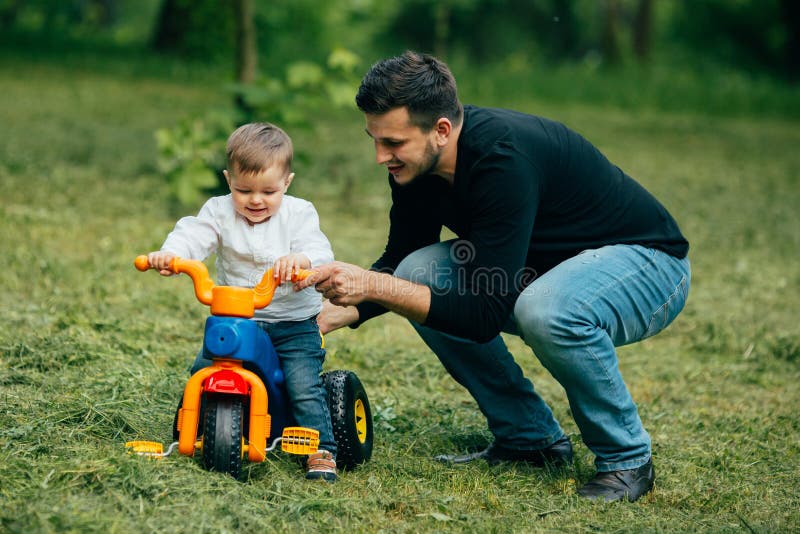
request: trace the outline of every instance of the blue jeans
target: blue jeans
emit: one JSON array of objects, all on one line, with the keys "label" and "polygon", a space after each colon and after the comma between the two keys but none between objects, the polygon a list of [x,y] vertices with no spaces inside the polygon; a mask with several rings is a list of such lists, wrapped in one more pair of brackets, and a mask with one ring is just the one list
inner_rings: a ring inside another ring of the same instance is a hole
[{"label": "blue jeans", "polygon": [[[672,322],[685,305],[689,290],[690,268],[688,259],[678,259],[658,250],[635,245],[616,245],[586,251],[561,263],[531,283],[519,296],[505,331],[520,336],[566,392],[572,413],[585,443],[595,456],[597,471],[612,471],[636,468],[646,463],[651,455],[650,437],[643,427],[635,404],[621,376],[615,347],[635,342],[656,334]],[[538,394],[510,353],[500,336],[487,343],[480,344],[411,323],[454,379],[466,388],[477,402],[497,443],[511,449],[539,449],[549,446],[565,435],[551,410]],[[404,259],[395,272],[396,276],[436,288],[458,287],[460,265],[452,252],[453,242],[443,242],[420,249]]]},{"label": "blue jeans", "polygon": [[[298,425],[314,429],[320,432],[320,448],[329,451],[335,456],[337,451],[336,443],[333,436],[331,418],[326,398],[326,392],[321,379],[322,366],[325,356],[325,350],[321,348],[322,340],[316,317],[300,321],[287,321],[272,323],[257,321],[258,325],[268,334],[278,355],[285,379],[285,384],[294,418]],[[203,358],[202,351],[198,355],[191,369],[192,373],[211,364],[211,360]]]}]

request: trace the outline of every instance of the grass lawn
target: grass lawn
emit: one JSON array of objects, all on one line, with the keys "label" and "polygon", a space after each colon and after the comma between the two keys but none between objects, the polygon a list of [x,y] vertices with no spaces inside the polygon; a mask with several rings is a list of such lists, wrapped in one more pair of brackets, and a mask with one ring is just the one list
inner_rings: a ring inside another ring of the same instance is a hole
[{"label": "grass lawn", "polygon": [[[384,532],[707,531],[788,532],[800,529],[800,333],[800,123],[773,117],[631,110],[532,100],[514,106],[563,121],[595,142],[607,155],[659,197],[678,220],[692,245],[693,281],[688,307],[671,328],[653,339],[620,350],[620,365],[654,443],[657,489],[639,503],[599,505],[581,501],[573,492],[593,475],[593,457],[580,440],[563,391],[519,340],[508,338],[511,348],[576,444],[575,467],[554,473],[516,465],[445,467],[430,460],[434,454],[483,447],[491,438],[475,405],[401,319],[387,315],[360,328],[330,334],[327,367],[356,370],[370,395],[376,429],[374,459],[331,486],[306,483],[295,460],[279,454],[245,468],[244,483],[203,470],[198,461],[178,456],[155,462],[127,455],[122,444],[131,439],[170,440],[174,405],[200,341],[206,310],[194,300],[188,277],[165,279],[133,270],[134,255],[157,248],[176,220],[155,162],[154,130],[227,99],[214,76],[141,67],[133,77],[122,68],[1,57],[0,62],[0,268],[0,532],[255,532],[259,530]],[[290,132],[308,159],[298,161],[293,193],[314,201],[339,259],[367,265],[379,254],[385,239],[388,199],[358,112],[345,119],[323,122],[316,132]],[[465,93],[465,102],[503,106],[502,101],[473,100]]]}]

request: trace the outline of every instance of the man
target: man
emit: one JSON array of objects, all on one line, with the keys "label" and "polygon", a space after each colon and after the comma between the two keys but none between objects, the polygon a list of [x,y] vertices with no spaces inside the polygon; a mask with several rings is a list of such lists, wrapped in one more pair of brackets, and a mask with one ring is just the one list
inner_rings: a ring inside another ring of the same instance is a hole
[{"label": "man", "polygon": [[[389,238],[384,253],[369,271],[343,263],[328,264],[298,287],[313,285],[329,300],[318,320],[324,332],[359,324],[389,309],[407,318],[452,376],[475,397],[495,440],[480,453],[436,457],[449,463],[524,461],[536,466],[570,464],[573,453],[570,441],[498,336],[503,330],[520,336],[565,390],[583,440],[596,457],[597,475],[577,492],[590,499],[634,501],[651,490],[654,479],[650,439],[620,373],[615,347],[644,339],[665,328],[683,308],[689,289],[688,243],[665,208],[641,186],[615,166],[581,136],[555,121],[506,110],[461,106],[454,78],[445,64],[427,54],[408,53],[375,64],[363,79],[355,101],[366,117],[366,132],[374,142],[377,163],[387,167],[392,195]],[[439,243],[441,226],[449,227],[460,239]]]}]

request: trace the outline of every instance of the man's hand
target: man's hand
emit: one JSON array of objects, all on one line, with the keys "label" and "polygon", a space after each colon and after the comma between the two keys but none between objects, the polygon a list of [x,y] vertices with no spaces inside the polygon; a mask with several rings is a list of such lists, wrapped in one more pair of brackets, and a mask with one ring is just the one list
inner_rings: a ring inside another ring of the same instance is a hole
[{"label": "man's hand", "polygon": [[[314,268],[314,274],[295,284],[295,289],[300,290],[312,286],[334,305],[345,307],[354,306],[364,301],[374,302],[415,322],[424,323],[430,310],[431,294],[430,289],[426,286],[413,283],[388,274],[365,270],[357,266],[340,262],[335,262]],[[355,317],[347,325],[359,318],[356,310]],[[348,317],[353,318],[352,312]]]},{"label": "man's hand", "polygon": [[324,301],[322,309],[317,318],[318,325],[323,335],[338,329],[351,325],[359,319],[359,313],[356,307],[348,306],[336,306],[328,301]]},{"label": "man's hand", "polygon": [[365,300],[369,293],[373,275],[378,274],[353,265],[340,262],[335,262],[315,268],[313,275],[295,284],[296,291],[313,285],[324,297],[337,306],[353,306]]}]

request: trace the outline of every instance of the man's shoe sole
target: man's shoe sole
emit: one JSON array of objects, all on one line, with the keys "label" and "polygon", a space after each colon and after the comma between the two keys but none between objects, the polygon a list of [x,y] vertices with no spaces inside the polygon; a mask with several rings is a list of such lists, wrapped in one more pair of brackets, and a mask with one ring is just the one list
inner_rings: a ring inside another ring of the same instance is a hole
[{"label": "man's shoe sole", "polygon": [[564,436],[548,447],[538,450],[522,451],[510,450],[492,443],[485,450],[463,455],[441,455],[434,457],[434,460],[444,463],[456,465],[464,464],[479,460],[484,460],[490,465],[497,465],[504,462],[522,462],[535,467],[557,467],[571,464],[573,459],[573,452],[571,443],[568,437]]}]

